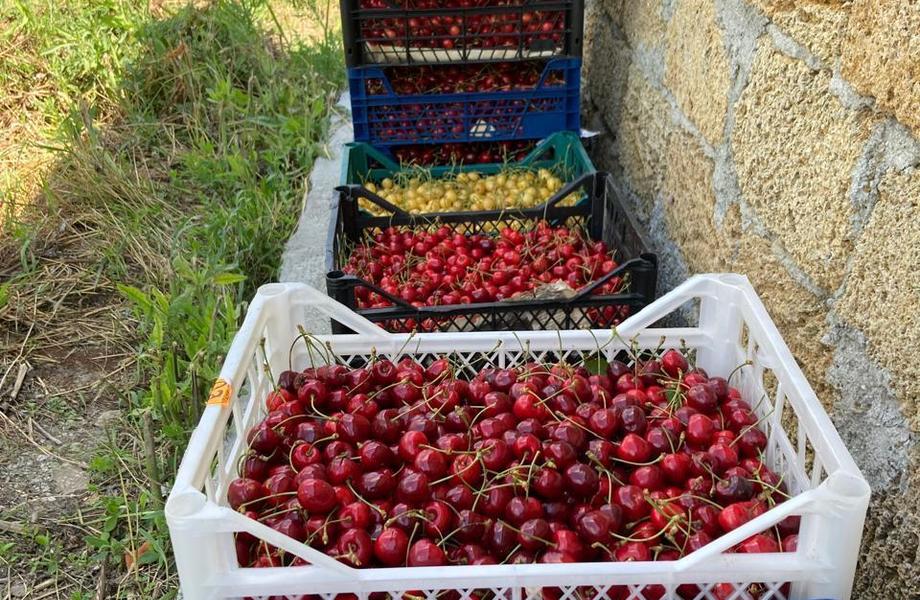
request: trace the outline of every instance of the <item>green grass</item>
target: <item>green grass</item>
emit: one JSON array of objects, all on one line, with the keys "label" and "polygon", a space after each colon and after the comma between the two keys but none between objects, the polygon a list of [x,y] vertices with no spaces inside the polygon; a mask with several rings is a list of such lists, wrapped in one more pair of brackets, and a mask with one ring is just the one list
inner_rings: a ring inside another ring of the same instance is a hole
[{"label": "green grass", "polygon": [[[94,302],[107,303],[128,329],[122,341],[137,353],[126,382],[116,391],[123,418],[88,462],[96,500],[77,515],[61,515],[61,522],[79,523],[80,541],[76,546],[51,530],[30,527],[17,535],[0,534],[0,563],[28,574],[37,582],[49,576],[67,584],[65,598],[95,598],[99,565],[106,565],[110,582],[106,597],[172,597],[176,585],[158,490],[150,486],[143,441],[145,417],[154,424],[156,470],[164,484],[170,481],[210,385],[256,286],[276,278],[282,248],[299,215],[305,175],[322,149],[331,105],[344,80],[337,33],[327,30],[318,41],[303,43],[279,32],[270,3],[218,1],[203,7],[184,6],[154,17],[136,2],[77,0],[62,4],[50,1],[0,3],[0,15],[26,43],[21,54],[0,63],[0,88],[26,90],[37,72],[49,79],[50,92],[34,99],[33,114],[41,116],[46,146],[53,147],[54,165],[43,177],[38,209],[5,226],[5,248],[17,251],[16,272],[0,284],[2,303],[58,294],[40,248],[53,242],[52,226],[62,219],[80,223],[80,254],[71,276]],[[126,570],[124,557],[146,543],[138,568]],[[28,349],[40,354],[40,344],[32,338]]]}]

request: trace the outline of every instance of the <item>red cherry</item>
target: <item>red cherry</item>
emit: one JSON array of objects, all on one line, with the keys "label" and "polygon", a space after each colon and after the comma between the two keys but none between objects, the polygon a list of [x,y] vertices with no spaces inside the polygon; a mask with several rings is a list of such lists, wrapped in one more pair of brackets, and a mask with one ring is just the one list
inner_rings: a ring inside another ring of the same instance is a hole
[{"label": "red cherry", "polygon": [[343,441],[350,443],[356,443],[364,441],[371,434],[371,425],[367,418],[360,414],[350,414],[346,413],[338,421],[336,425],[336,432]]},{"label": "red cherry", "polygon": [[349,529],[342,534],[335,547],[337,558],[341,561],[353,567],[364,567],[369,566],[373,557],[373,551],[374,545],[370,537],[366,531],[359,529]]},{"label": "red cherry", "polygon": [[452,525],[454,514],[450,507],[443,502],[433,501],[425,505],[424,510],[425,518],[424,525],[426,535],[438,538],[444,537],[452,529]]},{"label": "red cherry", "polygon": [[615,557],[618,562],[638,562],[651,560],[651,553],[647,544],[643,542],[633,541],[635,542],[626,542],[615,551]]},{"label": "red cherry", "polygon": [[662,354],[659,360],[662,370],[670,377],[674,379],[679,378],[682,373],[686,373],[689,369],[689,365],[685,357],[678,351],[674,349],[669,349]]},{"label": "red cherry", "polygon": [[337,485],[341,485],[353,480],[359,476],[361,471],[357,463],[350,458],[346,457],[336,457],[331,460],[326,470],[327,475],[326,479],[332,484]]},{"label": "red cherry", "polygon": [[622,508],[623,515],[628,522],[637,521],[650,514],[651,508],[645,498],[642,490],[636,486],[632,485],[626,485],[618,488],[614,491],[613,498],[614,502]]},{"label": "red cherry", "polygon": [[341,509],[338,515],[342,529],[367,529],[373,521],[373,517],[370,507],[366,504],[362,502],[352,502]]},{"label": "red cherry", "polygon": [[755,501],[745,501],[731,504],[722,509],[719,514],[718,519],[719,524],[725,532],[734,530],[763,513],[765,509],[761,504]]},{"label": "red cherry", "polygon": [[481,509],[483,513],[491,517],[498,517],[503,515],[505,508],[513,497],[513,493],[509,487],[493,487],[486,492],[481,501]]},{"label": "red cherry", "polygon": [[229,504],[233,510],[239,511],[243,509],[257,510],[259,502],[269,494],[262,482],[251,479],[241,478],[232,481],[228,487],[227,495]]},{"label": "red cherry", "polygon": [[250,432],[247,437],[247,441],[250,448],[257,453],[263,455],[271,455],[278,447],[281,443],[282,439],[280,435],[273,429],[266,424],[261,424]]},{"label": "red cherry", "polygon": [[398,528],[389,527],[383,530],[374,542],[374,556],[384,565],[390,567],[395,567],[400,566],[406,562],[409,543],[409,539],[406,533]]},{"label": "red cherry", "polygon": [[618,432],[622,425],[622,421],[619,412],[612,409],[602,409],[593,413],[590,417],[588,421],[590,429],[602,437],[609,439]]},{"label": "red cherry", "polygon": [[531,519],[539,518],[543,516],[543,510],[541,502],[533,497],[514,497],[508,504],[505,509],[505,518],[513,525],[518,526],[524,522]]},{"label": "red cherry", "polygon": [[336,504],[336,497],[332,485],[325,481],[318,479],[305,479],[299,485],[297,489],[297,497],[302,507],[312,513],[326,513],[333,509]]},{"label": "red cherry", "polygon": [[575,463],[567,468],[564,473],[564,478],[567,490],[583,498],[589,498],[595,495],[598,488],[599,479],[596,470],[582,463]]},{"label": "red cherry", "polygon": [[577,452],[574,446],[570,442],[560,440],[552,442],[546,445],[544,452],[545,456],[558,468],[563,469],[575,463],[577,456]]},{"label": "red cherry", "polygon": [[712,413],[718,408],[718,399],[709,386],[705,384],[697,384],[690,387],[686,393],[686,399],[687,405],[696,410],[703,413]]},{"label": "red cherry", "polygon": [[457,510],[468,509],[472,507],[476,500],[472,491],[466,484],[458,483],[446,489],[443,499],[448,505],[453,507]]},{"label": "red cherry", "polygon": [[361,467],[365,470],[377,470],[383,468],[392,466],[395,459],[395,455],[387,445],[377,440],[369,440],[360,447],[358,454]]},{"label": "red cherry", "polygon": [[739,458],[737,453],[733,447],[726,444],[719,443],[711,446],[707,452],[713,462],[718,473],[723,473],[739,464]]},{"label": "red cherry", "polygon": [[483,475],[481,464],[474,455],[468,454],[462,454],[455,457],[451,463],[450,468],[450,472],[457,483],[463,484],[476,488],[481,484]]},{"label": "red cherry", "polygon": [[443,452],[431,449],[422,449],[416,456],[413,463],[416,470],[432,478],[437,479],[446,475],[448,471],[448,463]]},{"label": "red cherry", "polygon": [[663,456],[660,465],[662,471],[668,481],[674,484],[681,484],[687,480],[692,463],[690,457],[683,453],[671,453]]},{"label": "red cherry", "polygon": [[405,462],[413,462],[415,458],[422,450],[421,446],[425,445],[429,443],[428,437],[422,431],[406,431],[401,437],[399,441],[399,455]]},{"label": "red cherry", "polygon": [[376,471],[364,472],[356,482],[356,487],[358,491],[365,499],[370,500],[384,499],[390,496],[396,486],[396,482],[390,469],[383,469]]},{"label": "red cherry", "polygon": [[696,413],[690,416],[689,420],[686,427],[686,436],[688,441],[699,446],[706,446],[710,444],[715,431],[715,427],[711,418],[703,414]]},{"label": "red cherry", "polygon": [[486,539],[489,546],[494,552],[501,556],[506,556],[517,544],[517,532],[512,529],[508,524],[500,520],[495,520],[492,524]]},{"label": "red cherry", "polygon": [[412,544],[407,556],[406,564],[411,567],[432,566],[442,566],[447,564],[447,558],[444,552],[432,541],[428,539],[422,539]]},{"label": "red cherry", "polygon": [[767,553],[780,552],[780,547],[776,540],[773,536],[766,535],[761,533],[753,536],[745,540],[738,547],[739,551],[743,553]]},{"label": "red cherry", "polygon": [[550,543],[550,538],[552,534],[548,522],[541,518],[535,518],[528,520],[521,524],[518,536],[518,542],[525,550],[534,551],[544,547],[546,544]]},{"label": "red cherry", "polygon": [[616,450],[616,457],[620,460],[629,463],[643,463],[650,460],[652,453],[652,449],[649,443],[642,437],[634,433],[629,433],[624,438]]},{"label": "red cherry", "polygon": [[539,469],[536,473],[532,482],[533,487],[537,494],[548,500],[563,498],[565,479],[557,470],[543,467]]},{"label": "red cherry", "polygon": [[596,543],[607,543],[610,539],[612,522],[609,515],[599,510],[590,511],[581,516],[577,523],[576,530],[585,542],[589,545]]}]

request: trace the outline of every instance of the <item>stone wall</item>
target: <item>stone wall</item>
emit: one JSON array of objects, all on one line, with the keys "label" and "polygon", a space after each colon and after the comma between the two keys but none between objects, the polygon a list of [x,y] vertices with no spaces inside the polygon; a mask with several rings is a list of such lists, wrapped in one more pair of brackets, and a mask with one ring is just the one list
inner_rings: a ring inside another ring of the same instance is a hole
[{"label": "stone wall", "polygon": [[588,0],[585,37],[584,126],[604,133],[593,150],[599,167],[611,171],[662,257],[662,288],[668,289],[691,273],[724,270],[745,273],[752,281],[874,489],[854,595],[858,599],[920,598],[920,360],[913,357],[920,343],[920,0]]}]

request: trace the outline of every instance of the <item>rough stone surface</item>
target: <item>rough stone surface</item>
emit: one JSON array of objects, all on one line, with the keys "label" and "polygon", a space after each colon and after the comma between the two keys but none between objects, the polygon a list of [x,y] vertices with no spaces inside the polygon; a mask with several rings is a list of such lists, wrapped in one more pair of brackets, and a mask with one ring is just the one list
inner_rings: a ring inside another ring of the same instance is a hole
[{"label": "rough stone surface", "polygon": [[762,10],[781,30],[804,46],[827,67],[831,67],[840,53],[840,49],[846,30],[851,4],[850,0],[750,0],[753,4]]},{"label": "rough stone surface", "polygon": [[920,273],[916,266],[920,263],[920,170],[908,170],[903,173],[891,173],[883,179],[879,187],[879,197],[857,245],[845,290],[836,307],[839,315],[848,323],[866,333],[872,354],[894,374],[894,385],[900,398],[907,400],[904,410],[913,418],[914,428],[920,428],[917,401],[920,397],[920,365],[906,349],[920,348]]},{"label": "rough stone surface", "polygon": [[920,504],[920,452],[914,444],[910,465],[901,475],[903,481],[895,488],[873,491],[873,497],[863,534],[863,543],[852,596],[854,600],[920,599],[920,514],[916,509]]},{"label": "rough stone surface", "polygon": [[55,463],[52,468],[55,488],[58,493],[65,494],[73,494],[85,491],[89,483],[89,476],[85,471],[76,466],[66,463]]},{"label": "rough stone surface", "polygon": [[728,56],[720,28],[716,21],[716,12],[714,0],[680,0],[667,26],[667,45],[665,53],[666,68],[665,85],[673,94],[681,110],[696,126],[709,143],[715,145],[721,140],[728,106],[728,96],[730,84]]},{"label": "rough stone surface", "polygon": [[605,5],[605,9],[612,20],[623,32],[626,38],[633,48],[640,45],[653,46],[661,44],[664,36],[664,24],[661,0],[601,0]]},{"label": "rough stone surface", "polygon": [[847,256],[852,248],[849,231],[852,207],[847,196],[851,172],[870,130],[866,114],[845,109],[828,90],[830,73],[812,71],[803,64],[777,53],[763,37],[752,68],[750,83],[740,98],[731,143],[742,193],[759,218],[777,237],[806,274],[824,289],[835,290],[842,280]]},{"label": "rough stone surface", "polygon": [[898,120],[912,128],[915,134],[920,134],[920,33],[920,0],[881,1],[877,0],[855,0],[842,52],[842,75],[855,86],[860,93],[874,97],[878,107],[895,116]]},{"label": "rough stone surface", "polygon": [[619,141],[623,170],[631,188],[641,199],[645,208],[643,212],[646,217],[657,193],[661,188],[664,172],[664,158],[668,136],[674,129],[670,117],[670,106],[667,101],[650,83],[643,72],[633,63],[629,71],[627,88],[618,128]]},{"label": "rough stone surface", "polygon": [[831,407],[836,400],[836,392],[824,381],[824,375],[832,360],[832,350],[820,342],[826,330],[826,309],[819,298],[798,284],[777,256],[776,243],[752,233],[746,231],[738,241],[735,254],[726,266],[729,271],[745,274],[750,280],[784,339],[815,390],[818,397],[827,408]]},{"label": "rough stone surface", "polygon": [[595,2],[586,7],[584,46],[584,59],[582,73],[586,103],[586,107],[591,106],[597,108],[596,115],[606,128],[616,129],[626,88],[630,58],[630,50],[626,40],[618,37],[610,20],[603,15]]},{"label": "rough stone surface", "polygon": [[828,373],[828,380],[841,394],[833,409],[834,423],[849,451],[874,490],[883,490],[898,486],[901,475],[908,467],[909,451],[912,435],[891,385],[890,376],[870,355],[867,340],[860,332],[834,323],[823,341],[834,346],[832,363]]},{"label": "rough stone surface", "polygon": [[705,155],[691,136],[683,131],[670,136],[665,157],[666,172],[664,178],[662,200],[665,210],[665,222],[670,236],[679,246],[690,269],[695,272],[715,272],[724,268],[731,254],[730,244],[725,240],[713,219],[716,201],[713,186],[714,162]]}]

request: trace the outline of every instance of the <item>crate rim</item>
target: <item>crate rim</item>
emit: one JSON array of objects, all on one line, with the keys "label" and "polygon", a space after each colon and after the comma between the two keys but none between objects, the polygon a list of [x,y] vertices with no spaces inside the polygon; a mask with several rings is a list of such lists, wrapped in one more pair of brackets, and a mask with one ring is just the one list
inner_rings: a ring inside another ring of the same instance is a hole
[{"label": "crate rim", "polygon": [[[427,166],[402,165],[380,148],[392,148],[403,144],[375,144],[363,141],[348,142],[344,146],[339,179],[340,186],[358,183],[349,181],[348,172],[349,158],[352,152],[363,151],[371,158],[380,164],[380,168],[372,170],[397,171],[426,170],[436,177],[477,170],[485,172],[497,170],[510,165],[525,167],[540,161],[540,156],[552,149],[554,144],[567,145],[574,150],[576,159],[591,171],[596,171],[595,167],[581,141],[580,131],[568,130],[560,130],[546,136],[525,139],[535,141],[535,145],[522,160],[503,163],[481,163]],[[496,143],[516,140],[495,140]],[[489,144],[489,139],[480,141]],[[424,145],[442,145],[440,144],[420,144]],[[440,213],[423,213],[427,214],[442,214]]]}]

